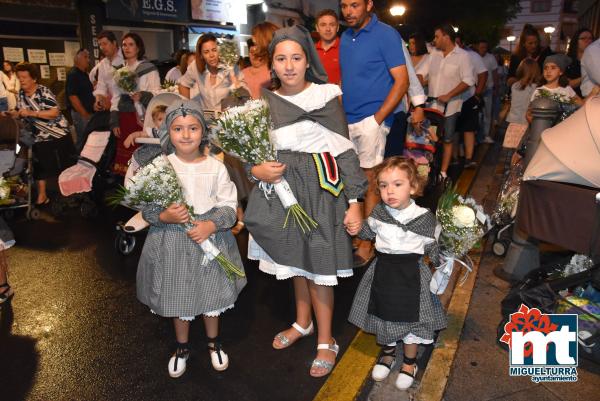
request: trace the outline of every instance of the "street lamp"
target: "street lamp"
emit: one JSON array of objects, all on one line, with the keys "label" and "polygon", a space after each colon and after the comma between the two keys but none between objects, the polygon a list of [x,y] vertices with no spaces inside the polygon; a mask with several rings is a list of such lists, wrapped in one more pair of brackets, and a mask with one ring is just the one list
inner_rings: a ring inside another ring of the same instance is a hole
[{"label": "street lamp", "polygon": [[551,26],[545,26],[543,30],[548,36],[548,44],[549,48],[551,47],[552,43],[552,35],[555,31],[555,27]]},{"label": "street lamp", "polygon": [[458,27],[454,26],[453,25],[453,29],[455,33],[458,33],[459,29]]},{"label": "street lamp", "polygon": [[398,16],[402,16],[404,15],[406,11],[406,7],[403,5],[395,5],[390,8],[390,14],[395,17]]},{"label": "street lamp", "polygon": [[512,53],[512,47],[513,43],[516,39],[516,36],[512,35],[508,36],[507,35],[506,39],[509,43],[510,53]]}]

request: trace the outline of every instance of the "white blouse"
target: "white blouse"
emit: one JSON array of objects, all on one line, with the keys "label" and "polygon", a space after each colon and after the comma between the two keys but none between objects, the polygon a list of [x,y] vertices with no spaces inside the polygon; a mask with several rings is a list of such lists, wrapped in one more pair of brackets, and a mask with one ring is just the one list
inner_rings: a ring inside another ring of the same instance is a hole
[{"label": "white blouse", "polygon": [[[313,153],[329,152],[335,157],[350,149],[355,149],[352,141],[328,129],[316,122],[308,120],[303,120],[296,123],[277,129],[271,131],[270,136],[276,150],[287,150],[300,152]],[[312,83],[300,93],[290,96],[285,96],[275,92],[278,95],[308,112],[324,107],[330,100],[343,94],[339,86],[332,84],[325,84],[319,85]]]},{"label": "white blouse", "polygon": [[[385,223],[372,217],[368,217],[367,223],[372,231],[376,233],[375,247],[380,253],[395,254],[407,254],[409,253],[424,254],[425,250],[425,245],[435,241],[434,239],[425,237],[410,231],[406,231],[401,227],[391,224]],[[393,218],[399,222],[404,224],[420,216],[428,211],[428,209],[418,206],[412,199],[410,205],[404,209],[400,210],[385,206],[387,211],[391,214]],[[439,234],[439,230],[436,226],[436,238]]]},{"label": "white blouse", "polygon": [[210,156],[198,163],[188,163],[181,161],[174,153],[167,156],[174,168],[181,182],[183,188],[186,201],[189,205],[193,206],[195,214],[203,214],[215,207],[220,207],[229,206],[235,210],[237,206],[237,191],[235,186],[231,180],[224,164],[211,156]]},{"label": "white blouse", "polygon": [[[155,70],[145,74],[139,78],[138,85],[138,91],[145,91],[150,92],[154,95],[158,94],[161,89],[160,77],[158,71]],[[110,92],[112,93],[111,106],[111,111],[118,111],[118,106],[119,100],[121,95],[127,95],[116,83],[113,77],[112,84],[112,88]],[[135,71],[141,61],[137,61],[133,66],[127,66],[131,71]]]}]

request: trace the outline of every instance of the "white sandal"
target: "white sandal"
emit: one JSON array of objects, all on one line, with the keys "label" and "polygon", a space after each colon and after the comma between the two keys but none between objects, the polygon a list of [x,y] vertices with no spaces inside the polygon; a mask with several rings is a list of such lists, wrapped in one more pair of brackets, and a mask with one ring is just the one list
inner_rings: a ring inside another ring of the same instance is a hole
[{"label": "white sandal", "polygon": [[227,369],[229,364],[228,355],[222,350],[222,346],[220,342],[216,339],[208,339],[209,344],[208,347],[210,355],[213,368],[217,371],[223,371]]},{"label": "white sandal", "polygon": [[282,346],[276,346],[274,340],[273,345],[273,349],[284,349],[290,346],[300,339],[300,338],[308,336],[314,333],[314,326],[312,320],[309,325],[306,329],[301,327],[298,323],[294,322],[292,325],[293,328],[298,331],[301,335],[292,341],[286,336],[281,332],[276,335],[274,339],[279,341]]},{"label": "white sandal", "polygon": [[[310,375],[317,378],[325,376],[329,374],[332,370],[336,362],[330,362],[325,360],[319,359],[314,359],[311,366],[311,370]],[[333,338],[333,344],[318,344],[317,350],[328,350],[334,352],[336,357],[337,357],[339,351],[339,347]],[[325,373],[316,375],[312,373],[312,368],[320,368],[325,369]]]},{"label": "white sandal", "polygon": [[413,373],[408,372],[402,369],[400,371],[395,383],[396,387],[401,390],[405,390],[409,389],[412,385],[415,379],[418,370],[418,366],[416,364],[416,358],[406,358],[405,356],[403,362],[408,365],[414,366]]}]

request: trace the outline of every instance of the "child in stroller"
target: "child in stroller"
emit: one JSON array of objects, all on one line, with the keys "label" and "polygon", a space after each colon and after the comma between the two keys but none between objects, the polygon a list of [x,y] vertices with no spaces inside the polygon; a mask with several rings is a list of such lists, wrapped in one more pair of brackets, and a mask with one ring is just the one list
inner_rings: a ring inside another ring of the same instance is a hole
[{"label": "child in stroller", "polygon": [[[160,144],[158,130],[164,120],[166,108],[174,101],[181,98],[176,94],[172,93],[163,93],[154,97],[148,105],[144,122],[143,131],[131,133],[124,141],[124,145],[127,149],[134,143],[143,144],[133,154],[130,160],[124,183],[125,187],[130,183],[132,178],[138,169],[148,164],[162,152]],[[141,212],[138,212],[125,223],[119,223],[116,228],[117,232],[115,242],[115,246],[120,253],[127,255],[133,251],[136,242],[134,234],[147,228],[149,225],[143,218]]]},{"label": "child in stroller", "polygon": [[438,139],[443,136],[444,122],[444,115],[435,109],[425,108],[425,115],[426,118],[421,125],[421,129],[419,132],[411,123],[410,116],[407,131],[403,156],[412,159],[417,165],[419,174],[425,177],[429,177],[427,182],[429,187],[436,186],[441,164],[438,156],[442,154],[438,150],[439,143]]}]

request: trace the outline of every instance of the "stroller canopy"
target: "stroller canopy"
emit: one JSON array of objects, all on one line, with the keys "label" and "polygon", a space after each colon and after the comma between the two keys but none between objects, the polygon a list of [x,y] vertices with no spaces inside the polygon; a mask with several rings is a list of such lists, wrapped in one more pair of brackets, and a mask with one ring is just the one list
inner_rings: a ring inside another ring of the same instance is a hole
[{"label": "stroller canopy", "polygon": [[153,97],[147,105],[146,110],[144,121],[144,131],[148,128],[154,128],[154,123],[152,117],[152,112],[156,106],[162,105],[168,107],[172,103],[177,100],[183,99],[177,94],[168,92],[169,93],[161,93]]},{"label": "stroller canopy", "polygon": [[524,173],[524,180],[543,180],[576,184],[591,187],[600,188],[600,117],[600,96],[588,100],[583,107],[561,123],[543,132],[540,145]]}]

